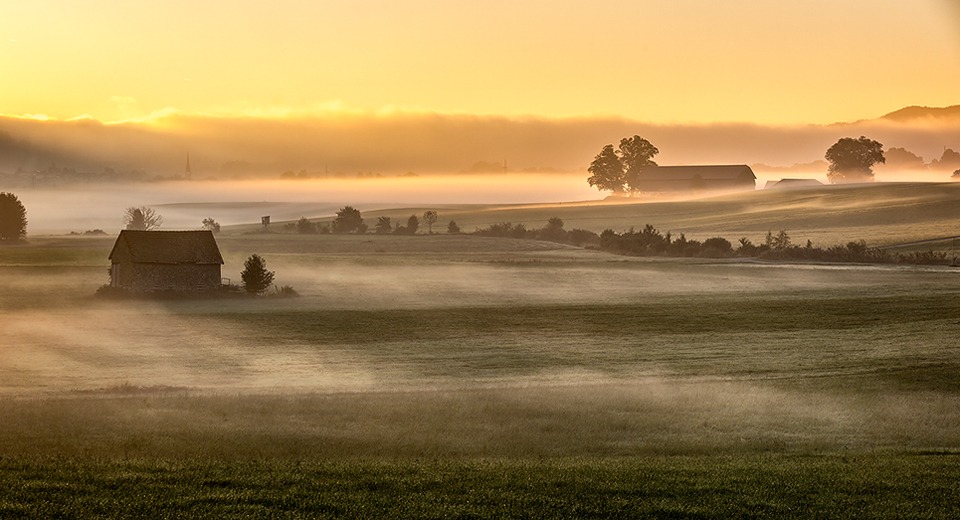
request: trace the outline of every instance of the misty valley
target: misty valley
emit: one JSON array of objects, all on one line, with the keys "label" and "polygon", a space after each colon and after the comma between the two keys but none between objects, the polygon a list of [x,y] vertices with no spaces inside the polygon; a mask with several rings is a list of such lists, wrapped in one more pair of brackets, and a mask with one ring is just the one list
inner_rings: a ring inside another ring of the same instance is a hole
[{"label": "misty valley", "polygon": [[[0,248],[0,467],[0,510],[4,515],[52,516],[99,510],[108,490],[135,490],[152,498],[113,504],[132,516],[267,516],[312,504],[311,517],[350,516],[367,501],[389,517],[433,517],[439,507],[454,516],[523,516],[533,508],[546,508],[545,516],[563,516],[571,503],[553,502],[556,488],[576,490],[585,516],[622,517],[681,514],[720,517],[751,511],[783,517],[827,516],[851,507],[937,516],[955,511],[953,500],[915,501],[898,497],[958,497],[960,433],[959,271],[947,264],[927,265],[806,262],[737,258],[634,256],[543,240],[482,236],[469,233],[506,220],[539,228],[552,217],[594,232],[656,222],[658,227],[693,239],[749,237],[759,244],[768,230],[789,229],[795,241],[827,245],[860,238],[872,245],[947,236],[957,220],[955,190],[949,185],[879,186],[738,194],[690,201],[442,208],[433,235],[313,234],[258,232],[257,206],[246,224],[229,224],[215,237],[224,260],[223,275],[236,284],[245,259],[258,253],[276,275],[275,284],[295,287],[297,298],[97,298],[117,235],[30,235],[26,244]],[[363,211],[365,222],[387,214],[399,221],[426,208],[398,207]],[[177,209],[198,224],[220,206],[197,204]],[[805,500],[804,492],[827,480],[837,483],[817,501]],[[882,501],[856,498],[872,486],[888,486]],[[446,233],[447,219],[456,219],[465,232]],[[900,217],[881,220],[897,206]],[[936,245],[948,256],[950,241]]]}]

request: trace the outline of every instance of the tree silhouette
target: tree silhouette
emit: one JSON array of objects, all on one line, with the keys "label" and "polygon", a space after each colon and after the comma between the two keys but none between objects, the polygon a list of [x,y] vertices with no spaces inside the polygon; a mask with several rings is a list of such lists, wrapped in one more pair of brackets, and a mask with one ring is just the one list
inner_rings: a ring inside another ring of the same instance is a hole
[{"label": "tree silhouette", "polygon": [[623,165],[615,152],[612,144],[607,144],[602,150],[594,159],[588,169],[588,171],[591,175],[588,179],[589,186],[595,186],[602,191],[612,191],[615,196],[624,193]]},{"label": "tree silhouette", "polygon": [[862,136],[858,139],[846,137],[840,139],[826,151],[825,157],[830,163],[827,176],[831,183],[862,182],[874,180],[873,165],[877,163],[885,163],[882,144]]},{"label": "tree silhouette", "polygon": [[22,240],[26,237],[26,231],[27,223],[25,207],[13,193],[0,193],[0,242],[18,242]]},{"label": "tree silhouette", "polygon": [[260,294],[267,290],[273,282],[274,276],[274,272],[267,270],[265,260],[257,254],[252,254],[245,262],[241,277],[245,291],[251,294]]},{"label": "tree silhouette", "polygon": [[419,227],[419,218],[415,215],[411,215],[408,219],[406,229],[406,233],[412,235],[416,234]]},{"label": "tree silhouette", "polygon": [[564,221],[559,217],[551,217],[544,228],[540,232],[538,238],[546,240],[558,241],[563,239],[566,233],[564,229]]},{"label": "tree silhouette", "polygon": [[460,232],[460,228],[455,221],[451,220],[448,224],[447,229],[448,233],[453,234],[459,233]]},{"label": "tree silhouette", "polygon": [[[338,211],[333,221],[333,232],[339,234],[354,232],[360,231],[363,221],[360,211],[350,206],[345,206]],[[362,227],[364,233],[367,227]]]},{"label": "tree silhouette", "polygon": [[207,218],[202,221],[203,229],[212,231],[215,234],[219,233],[221,227],[219,223],[212,218]]},{"label": "tree silhouette", "polygon": [[300,234],[315,234],[317,231],[316,225],[308,220],[306,217],[301,217],[298,221],[296,225],[297,232]]},{"label": "tree silhouette", "polygon": [[154,210],[144,206],[138,207],[128,207],[124,212],[123,219],[127,230],[152,230],[160,227],[163,220],[161,216]]},{"label": "tree silhouette", "polygon": [[392,226],[390,217],[382,216],[378,218],[377,223],[375,227],[375,232],[378,234],[390,234],[392,231]]},{"label": "tree silhouette", "polygon": [[623,169],[623,179],[627,190],[634,193],[640,192],[640,179],[642,171],[649,167],[656,167],[657,163],[652,160],[652,157],[658,154],[659,150],[647,140],[635,134],[632,138],[623,138],[620,143],[619,148],[620,159]]},{"label": "tree silhouette", "polygon": [[422,217],[424,222],[428,225],[428,230],[429,234],[432,234],[432,225],[436,223],[438,219],[438,215],[436,211],[431,210],[425,212]]}]

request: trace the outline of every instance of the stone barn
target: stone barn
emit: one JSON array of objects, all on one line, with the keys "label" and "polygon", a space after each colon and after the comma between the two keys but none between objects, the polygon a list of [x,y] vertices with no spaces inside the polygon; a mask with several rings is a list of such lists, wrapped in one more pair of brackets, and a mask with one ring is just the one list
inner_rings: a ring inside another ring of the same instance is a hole
[{"label": "stone barn", "polygon": [[639,183],[641,192],[650,193],[668,193],[698,191],[744,191],[756,189],[756,176],[750,167],[746,165],[699,165],[695,166],[661,166],[646,168],[641,172]]},{"label": "stone barn", "polygon": [[224,263],[212,231],[153,231],[123,230],[118,237],[110,254],[111,266],[110,272],[111,286],[122,288],[138,293],[161,291],[200,292],[218,289],[221,285],[221,267]]}]

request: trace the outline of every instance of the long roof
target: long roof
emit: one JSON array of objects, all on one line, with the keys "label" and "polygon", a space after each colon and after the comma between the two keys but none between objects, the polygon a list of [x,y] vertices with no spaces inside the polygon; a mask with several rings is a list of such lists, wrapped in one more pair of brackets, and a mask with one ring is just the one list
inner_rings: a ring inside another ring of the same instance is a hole
[{"label": "long roof", "polygon": [[765,184],[765,189],[776,188],[784,188],[810,186],[822,186],[823,184],[819,181],[815,179],[805,179],[785,178],[778,181],[770,180]]},{"label": "long roof", "polygon": [[208,230],[198,231],[156,231],[122,230],[119,235],[109,256],[112,260],[121,247],[125,247],[133,263],[181,264],[223,264],[224,262],[212,232]]},{"label": "long roof", "polygon": [[659,166],[645,169],[641,172],[640,180],[689,180],[698,175],[705,180],[734,180],[746,172],[755,179],[756,178],[751,168],[747,164],[739,165],[705,165],[683,166]]}]

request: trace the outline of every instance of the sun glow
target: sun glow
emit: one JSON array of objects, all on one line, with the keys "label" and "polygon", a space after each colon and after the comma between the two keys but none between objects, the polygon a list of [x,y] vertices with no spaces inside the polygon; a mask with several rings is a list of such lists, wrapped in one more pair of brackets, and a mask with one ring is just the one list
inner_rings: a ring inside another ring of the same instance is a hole
[{"label": "sun glow", "polygon": [[[2,4],[0,19],[12,22],[1,49],[6,77],[18,79],[5,84],[0,113],[45,115],[64,120],[86,113],[101,121],[142,120],[170,106],[185,114],[269,117],[305,117],[322,110],[393,111],[397,109],[457,114],[554,117],[615,115],[653,123],[745,121],[767,124],[824,123],[873,117],[908,104],[949,105],[957,102],[953,85],[960,83],[960,46],[957,7],[943,0],[885,2],[882,9],[869,0],[781,4],[749,0],[729,2],[617,2],[604,8],[568,0],[544,10],[542,2],[496,0],[477,7],[422,0],[395,5],[377,0],[367,0],[361,6],[340,2],[277,1],[269,6],[244,0],[222,9],[216,4],[176,0],[160,4],[94,0],[94,5],[55,1]],[[607,30],[610,11],[624,23]],[[857,60],[843,58],[855,50]]]}]

